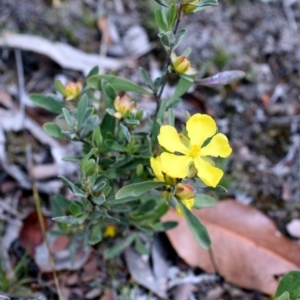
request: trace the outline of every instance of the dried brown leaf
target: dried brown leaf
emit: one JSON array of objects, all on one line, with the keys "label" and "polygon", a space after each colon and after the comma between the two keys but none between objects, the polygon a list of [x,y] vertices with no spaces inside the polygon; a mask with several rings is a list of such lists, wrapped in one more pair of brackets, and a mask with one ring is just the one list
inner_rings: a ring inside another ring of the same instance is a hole
[{"label": "dried brown leaf", "polygon": [[[212,239],[212,251],[216,266],[220,275],[224,277],[226,281],[233,283],[244,288],[253,289],[269,294],[274,293],[278,284],[277,276],[300,267],[300,245],[293,242],[280,234],[272,221],[257,209],[239,203],[232,200],[226,200],[218,203],[215,207],[194,211],[194,212],[206,226]],[[164,216],[163,221],[177,221],[179,224],[176,228],[166,232],[177,253],[189,264],[194,267],[199,267],[208,272],[213,272],[215,271],[208,251],[201,248],[194,239],[184,219],[177,214],[175,210],[171,210]]]},{"label": "dried brown leaf", "polygon": [[[32,211],[23,221],[23,225],[20,234],[20,241],[22,246],[27,250],[28,254],[33,255],[37,246],[41,244],[43,241],[43,235],[41,230],[39,221],[38,216],[36,211]],[[43,215],[44,225],[47,230],[50,226],[47,219]]]}]

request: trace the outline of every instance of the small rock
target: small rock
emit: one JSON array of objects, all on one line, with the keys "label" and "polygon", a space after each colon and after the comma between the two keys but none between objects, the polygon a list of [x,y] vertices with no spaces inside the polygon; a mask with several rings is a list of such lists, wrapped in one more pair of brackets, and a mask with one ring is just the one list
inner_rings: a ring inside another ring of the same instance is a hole
[{"label": "small rock", "polygon": [[300,220],[298,219],[294,219],[286,225],[287,232],[293,237],[298,238],[300,238]]}]

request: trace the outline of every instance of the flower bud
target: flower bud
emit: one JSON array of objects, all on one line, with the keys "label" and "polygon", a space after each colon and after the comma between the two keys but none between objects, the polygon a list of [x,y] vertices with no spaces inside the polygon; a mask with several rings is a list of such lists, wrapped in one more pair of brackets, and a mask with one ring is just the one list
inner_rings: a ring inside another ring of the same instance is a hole
[{"label": "flower bud", "polygon": [[121,119],[127,116],[128,114],[133,113],[135,114],[137,111],[135,107],[135,103],[132,101],[130,101],[131,97],[127,94],[125,94],[125,95],[121,97],[119,96],[116,97],[114,101],[114,107],[116,111],[117,112],[113,115],[118,119]]},{"label": "flower bud", "polygon": [[175,195],[182,200],[186,200],[191,199],[195,197],[194,189],[192,184],[185,184],[179,183],[177,186],[176,192]]},{"label": "flower bud", "polygon": [[183,55],[178,56],[177,57],[175,53],[172,53],[171,56],[171,60],[173,69],[176,73],[181,74],[191,75],[195,75],[197,72],[196,70],[190,67],[190,62],[187,58],[187,57]]},{"label": "flower bud", "polygon": [[82,90],[82,83],[80,82],[74,83],[76,82],[69,82],[65,85],[64,90],[64,96],[67,98],[64,100],[68,101],[76,99],[80,94]]},{"label": "flower bud", "polygon": [[183,5],[183,13],[186,15],[191,13],[198,7],[193,5],[187,4],[190,3],[197,3],[200,1],[198,0],[193,0],[195,1],[191,0],[193,1],[189,0],[184,0],[182,1]]},{"label": "flower bud", "polygon": [[177,57],[173,64],[174,70],[178,73],[185,73],[190,67],[190,63],[188,59],[184,56],[182,55]]}]

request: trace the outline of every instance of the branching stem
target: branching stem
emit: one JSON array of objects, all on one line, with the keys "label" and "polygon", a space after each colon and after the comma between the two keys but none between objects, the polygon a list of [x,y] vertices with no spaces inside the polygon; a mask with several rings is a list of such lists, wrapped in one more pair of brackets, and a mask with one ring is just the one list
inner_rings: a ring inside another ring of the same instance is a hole
[{"label": "branching stem", "polygon": [[[159,110],[161,99],[162,94],[166,84],[167,80],[168,69],[171,63],[171,55],[174,47],[173,46],[169,48],[163,70],[164,70],[164,72],[163,77],[162,75],[163,81],[161,87],[158,93],[158,94],[155,95],[155,100],[157,105],[156,108],[156,112],[155,114],[156,116]],[[181,21],[182,17],[182,11],[183,7],[181,4],[178,10],[178,17],[172,31],[174,35],[175,35],[178,29],[180,21]]]}]

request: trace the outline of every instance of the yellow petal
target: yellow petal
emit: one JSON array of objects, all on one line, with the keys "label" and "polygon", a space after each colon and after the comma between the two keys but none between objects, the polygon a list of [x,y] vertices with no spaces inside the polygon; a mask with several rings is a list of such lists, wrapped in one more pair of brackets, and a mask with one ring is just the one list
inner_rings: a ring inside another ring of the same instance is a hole
[{"label": "yellow petal", "polygon": [[198,176],[207,186],[216,187],[218,184],[223,175],[223,171],[220,169],[213,166],[212,166],[204,160],[199,157],[198,157],[194,159],[195,166],[198,172]]},{"label": "yellow petal", "polygon": [[[192,206],[193,208],[194,202],[194,198],[189,199],[181,200],[184,205],[190,210],[191,210]],[[182,216],[183,214],[180,206],[178,205],[176,209],[179,215]]]},{"label": "yellow petal", "polygon": [[189,199],[181,200],[186,207],[190,210],[191,210],[192,206],[193,208],[194,202],[194,198]]},{"label": "yellow petal", "polygon": [[212,156],[217,157],[219,156],[224,158],[230,155],[232,151],[232,149],[229,144],[227,138],[224,134],[218,133],[212,138],[208,145],[207,145],[203,148],[200,151],[200,155],[203,156]]},{"label": "yellow petal", "polygon": [[161,155],[162,171],[172,178],[183,178],[187,177],[187,175],[188,167],[192,160],[192,158],[187,156],[179,156],[169,153],[164,152]]},{"label": "yellow petal", "polygon": [[179,152],[184,154],[188,154],[189,153],[189,149],[187,148],[181,143],[179,135],[175,128],[169,125],[165,125],[160,128],[160,133],[158,137],[159,144],[168,151],[173,153],[175,152]]},{"label": "yellow petal", "polygon": [[190,139],[190,144],[193,145],[197,145],[201,147],[204,142],[207,138],[209,138],[215,134],[217,129],[217,127],[215,121],[209,116],[205,114],[195,114],[187,121],[186,128],[188,132],[188,136]]},{"label": "yellow petal", "polygon": [[191,67],[183,74],[188,75],[195,75],[199,72],[197,70]]},{"label": "yellow petal", "polygon": [[159,156],[155,158],[153,157],[150,158],[151,169],[152,168],[154,174],[159,181],[164,182],[164,177],[162,173],[161,162],[161,157]]}]

